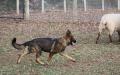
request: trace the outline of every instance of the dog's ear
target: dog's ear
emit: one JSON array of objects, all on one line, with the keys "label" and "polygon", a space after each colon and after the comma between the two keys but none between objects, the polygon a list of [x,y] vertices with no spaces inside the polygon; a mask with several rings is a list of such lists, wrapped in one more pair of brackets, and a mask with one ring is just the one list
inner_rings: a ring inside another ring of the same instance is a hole
[{"label": "dog's ear", "polygon": [[68,29],[66,32],[66,35],[70,35],[71,33],[72,32]]}]

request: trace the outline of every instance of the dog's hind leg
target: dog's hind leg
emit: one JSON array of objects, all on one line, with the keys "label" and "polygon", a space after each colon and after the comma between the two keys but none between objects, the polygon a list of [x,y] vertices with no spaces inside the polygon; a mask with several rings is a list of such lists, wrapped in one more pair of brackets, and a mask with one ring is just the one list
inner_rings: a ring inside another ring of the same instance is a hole
[{"label": "dog's hind leg", "polygon": [[59,53],[60,55],[65,57],[69,59],[74,62],[76,61],[76,60],[68,55],[63,53]]},{"label": "dog's hind leg", "polygon": [[43,62],[39,60],[39,58],[41,54],[38,52],[36,52],[36,62],[43,65],[45,64]]},{"label": "dog's hind leg", "polygon": [[41,54],[41,51],[38,47],[34,49],[36,49],[36,62],[43,65],[45,64],[43,62],[39,60],[39,58]]},{"label": "dog's hind leg", "polygon": [[17,62],[17,64],[19,64],[21,60],[21,58],[25,55],[29,53],[28,50],[28,45],[23,51],[23,53],[19,55]]}]

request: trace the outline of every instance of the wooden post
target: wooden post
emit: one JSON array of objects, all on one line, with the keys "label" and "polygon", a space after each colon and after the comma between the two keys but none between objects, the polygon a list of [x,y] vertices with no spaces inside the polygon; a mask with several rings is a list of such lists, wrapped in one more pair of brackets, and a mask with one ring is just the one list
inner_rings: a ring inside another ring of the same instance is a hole
[{"label": "wooden post", "polygon": [[118,10],[120,10],[120,0],[118,0]]},{"label": "wooden post", "polygon": [[104,10],[104,0],[102,0],[102,10]]},{"label": "wooden post", "polygon": [[77,0],[73,0],[73,13],[74,19],[76,22],[77,18]]},{"label": "wooden post", "polygon": [[86,0],[84,0],[84,11],[88,10],[87,9],[86,2]]},{"label": "wooden post", "polygon": [[65,14],[67,10],[66,7],[66,0],[64,0],[64,10]]},{"label": "wooden post", "polygon": [[19,14],[19,0],[16,0],[16,12],[18,16]]},{"label": "wooden post", "polygon": [[25,0],[25,5],[24,5],[25,7],[24,10],[25,8],[24,12],[25,10],[24,15],[25,19],[29,19],[29,0]]},{"label": "wooden post", "polygon": [[73,12],[76,13],[77,13],[77,0],[74,0],[73,3]]},{"label": "wooden post", "polygon": [[42,0],[42,11],[43,13],[45,9],[44,6],[44,0]]}]

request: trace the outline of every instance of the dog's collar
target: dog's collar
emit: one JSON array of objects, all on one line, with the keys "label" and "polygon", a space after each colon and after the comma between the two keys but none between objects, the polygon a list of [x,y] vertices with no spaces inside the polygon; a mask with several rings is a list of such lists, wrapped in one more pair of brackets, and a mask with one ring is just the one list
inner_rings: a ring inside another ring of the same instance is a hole
[{"label": "dog's collar", "polygon": [[54,48],[57,38],[52,38],[53,42],[51,49],[51,51],[50,51],[51,53],[54,49]]}]

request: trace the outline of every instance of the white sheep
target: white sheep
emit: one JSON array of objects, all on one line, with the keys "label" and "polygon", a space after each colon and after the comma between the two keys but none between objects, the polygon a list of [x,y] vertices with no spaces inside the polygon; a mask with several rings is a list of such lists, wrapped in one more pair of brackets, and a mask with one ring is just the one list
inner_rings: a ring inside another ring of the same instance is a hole
[{"label": "white sheep", "polygon": [[108,29],[108,31],[110,42],[112,42],[112,35],[114,31],[117,31],[119,36],[119,43],[120,41],[120,14],[106,14],[102,16],[101,21],[99,27],[99,32],[96,40],[96,44],[97,44],[102,31],[106,29],[107,31]]}]

